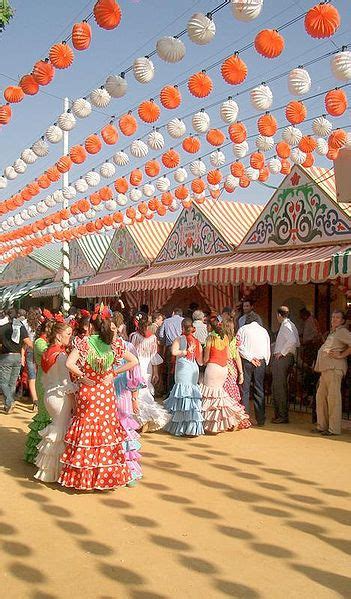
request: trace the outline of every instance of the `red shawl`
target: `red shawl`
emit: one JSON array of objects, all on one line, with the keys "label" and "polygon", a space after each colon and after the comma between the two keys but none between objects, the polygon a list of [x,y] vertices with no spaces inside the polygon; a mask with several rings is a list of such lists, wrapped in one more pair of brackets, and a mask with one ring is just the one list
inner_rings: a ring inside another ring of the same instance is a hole
[{"label": "red shawl", "polygon": [[47,349],[42,356],[41,362],[41,366],[44,373],[47,373],[54,364],[55,364],[58,357],[61,353],[65,353],[65,348],[58,344],[54,344]]},{"label": "red shawl", "polygon": [[[188,354],[187,353],[187,358],[190,359],[196,359],[198,362],[201,356],[201,346],[198,340],[198,339],[195,338],[193,334],[191,334],[184,336],[186,337]],[[195,345],[195,350],[190,352],[189,351],[189,347],[193,345]]]}]

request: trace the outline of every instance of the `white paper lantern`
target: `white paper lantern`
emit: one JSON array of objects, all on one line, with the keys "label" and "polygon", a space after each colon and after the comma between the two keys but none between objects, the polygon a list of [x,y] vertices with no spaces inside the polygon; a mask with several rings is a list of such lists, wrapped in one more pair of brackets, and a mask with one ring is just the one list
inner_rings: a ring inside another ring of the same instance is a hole
[{"label": "white paper lantern", "polygon": [[250,100],[252,105],[256,110],[260,111],[264,111],[269,110],[272,105],[273,101],[273,94],[271,90],[268,85],[262,84],[250,90]]},{"label": "white paper lantern", "polygon": [[14,180],[18,175],[18,174],[14,168],[13,166],[7,166],[4,171],[4,176],[9,180]]},{"label": "white paper lantern", "polygon": [[347,137],[346,142],[344,147],[348,149],[350,149],[351,147],[351,132],[347,132]]},{"label": "white paper lantern", "polygon": [[166,36],[158,40],[156,46],[156,50],[159,57],[166,62],[171,63],[176,63],[180,61],[184,58],[186,52],[186,48],[182,40],[174,37]]},{"label": "white paper lantern", "polygon": [[147,197],[152,197],[155,193],[155,187],[154,185],[150,183],[147,183],[143,186],[142,191],[143,189],[143,194]]},{"label": "white paper lantern", "polygon": [[47,196],[46,197],[44,201],[46,205],[50,208],[54,207],[56,205],[56,201],[53,195],[51,194]]},{"label": "white paper lantern", "polygon": [[63,132],[61,128],[56,125],[53,125],[49,126],[45,134],[46,138],[50,143],[54,144],[58,143],[62,140],[63,136]]},{"label": "white paper lantern", "polygon": [[317,144],[316,149],[316,153],[321,156],[326,156],[329,150],[328,141],[325,139],[321,137],[320,137],[316,139]]},{"label": "white paper lantern", "polygon": [[181,167],[175,171],[174,175],[174,178],[177,183],[183,183],[188,178],[188,174],[185,168]]},{"label": "white paper lantern", "polygon": [[200,111],[195,114],[192,119],[192,125],[195,132],[201,134],[201,133],[205,133],[209,128],[210,124],[210,118],[208,114],[204,111]]},{"label": "white paper lantern", "polygon": [[201,200],[205,198],[205,191],[204,191],[200,193],[193,193],[192,195],[195,200]]},{"label": "white paper lantern", "polygon": [[101,178],[99,173],[95,171],[89,171],[85,176],[86,183],[90,186],[88,187],[93,187],[99,185]]},{"label": "white paper lantern", "polygon": [[312,125],[313,132],[319,137],[328,137],[331,133],[333,128],[332,124],[329,120],[322,116],[315,118]]},{"label": "white paper lantern", "polygon": [[220,111],[220,116],[223,121],[228,124],[234,123],[237,119],[239,112],[239,107],[237,103],[233,99],[229,98],[229,99],[225,101],[221,104]]},{"label": "white paper lantern", "polygon": [[216,28],[215,24],[213,20],[202,13],[195,13],[189,20],[187,25],[187,29],[188,35],[191,41],[196,44],[201,45],[205,45],[211,42],[214,37],[216,32]]},{"label": "white paper lantern", "polygon": [[129,164],[129,156],[123,151],[119,151],[115,153],[113,157],[113,160],[117,166],[125,166]]},{"label": "white paper lantern", "polygon": [[24,220],[28,220],[30,217],[28,213],[28,211],[29,210],[26,209],[22,210],[20,214],[23,219]]},{"label": "white paper lantern", "polygon": [[297,96],[301,96],[306,94],[310,91],[312,83],[310,76],[307,70],[303,68],[299,67],[294,69],[290,71],[288,78],[288,86],[289,92],[293,95]]},{"label": "white paper lantern", "polygon": [[61,224],[54,224],[54,228],[56,232],[60,232],[62,229]]},{"label": "white paper lantern", "polygon": [[275,143],[274,137],[268,136],[258,135],[258,136],[255,141],[256,146],[260,151],[264,152],[269,151],[274,147]]},{"label": "white paper lantern", "polygon": [[331,62],[331,69],[334,76],[337,80],[342,81],[349,81],[351,78],[351,51],[347,50],[342,50],[344,51],[339,52],[332,57]]},{"label": "white paper lantern", "polygon": [[94,208],[90,208],[85,214],[87,219],[91,219],[95,217],[96,215],[95,210]]},{"label": "white paper lantern", "polygon": [[181,138],[186,132],[186,126],[183,120],[177,118],[173,118],[167,125],[167,130],[169,135],[173,138]]},{"label": "white paper lantern", "polygon": [[168,191],[170,187],[171,183],[169,179],[167,177],[163,176],[156,181],[156,186],[159,191],[164,192]]},{"label": "white paper lantern", "polygon": [[2,189],[6,188],[8,183],[7,179],[3,176],[0,176],[0,189]]},{"label": "white paper lantern", "polygon": [[250,166],[246,168],[246,175],[250,181],[257,181],[259,177],[260,173],[260,171]]},{"label": "white paper lantern", "polygon": [[255,19],[259,16],[262,9],[263,4],[263,0],[231,0],[231,5],[233,14],[238,20],[243,21],[250,21]]},{"label": "white paper lantern", "polygon": [[72,112],[64,112],[59,116],[58,121],[58,126],[64,131],[71,131],[76,125],[76,120]]},{"label": "white paper lantern", "polygon": [[133,65],[133,71],[135,79],[140,83],[145,84],[149,82],[153,79],[155,72],[153,62],[149,58],[145,57],[140,57],[135,59]]},{"label": "white paper lantern", "polygon": [[191,162],[190,166],[190,170],[192,174],[196,177],[201,177],[205,175],[207,171],[207,169],[206,165],[201,159]]},{"label": "white paper lantern", "polygon": [[64,198],[63,195],[62,190],[55,190],[52,195],[56,202],[57,203],[62,203],[64,202]]},{"label": "white paper lantern", "polygon": [[34,205],[33,205],[28,208],[28,213],[31,218],[32,218],[37,215],[37,207]]},{"label": "white paper lantern", "polygon": [[85,180],[86,179],[80,178],[74,183],[75,189],[76,189],[78,193],[85,193],[88,189],[89,186]]},{"label": "white paper lantern", "polygon": [[130,146],[130,151],[133,157],[138,158],[143,158],[147,155],[149,150],[147,145],[146,144],[146,143],[139,139],[133,141]]},{"label": "white paper lantern", "polygon": [[31,148],[27,148],[21,152],[21,159],[27,164],[34,164],[38,158],[38,157]]},{"label": "white paper lantern", "polygon": [[13,167],[17,174],[22,174],[26,171],[27,167],[27,164],[20,158],[14,162]]},{"label": "white paper lantern", "polygon": [[117,202],[113,199],[111,199],[105,202],[105,206],[108,211],[115,211],[117,208]]},{"label": "white paper lantern", "polygon": [[285,141],[289,146],[293,147],[299,144],[299,143],[302,138],[302,132],[299,128],[295,127],[292,125],[290,125],[283,130],[282,137],[283,141]]},{"label": "white paper lantern", "polygon": [[44,201],[42,201],[37,204],[37,210],[39,214],[42,214],[47,212],[48,208]]},{"label": "white paper lantern", "polygon": [[31,148],[35,154],[39,157],[44,157],[48,155],[49,151],[49,147],[47,143],[44,138],[41,138],[34,143]]},{"label": "white paper lantern", "polygon": [[171,204],[168,208],[170,212],[175,212],[181,209],[181,203],[175,198],[174,198]]},{"label": "white paper lantern", "polygon": [[63,187],[62,192],[63,195],[65,199],[70,200],[76,197],[77,193],[76,188],[71,185]]},{"label": "white paper lantern", "polygon": [[108,106],[111,101],[111,97],[107,90],[103,87],[102,88],[98,88],[93,90],[90,95],[90,101],[95,107],[100,108],[104,108]]},{"label": "white paper lantern", "polygon": [[305,161],[307,157],[306,153],[302,152],[299,148],[293,148],[291,152],[291,160],[296,164],[303,164]]},{"label": "white paper lantern", "polygon": [[210,154],[210,164],[216,168],[223,166],[225,164],[226,160],[225,154],[220,150],[216,150]]},{"label": "white paper lantern", "polygon": [[[86,222],[87,219],[86,218],[85,214],[81,213],[79,213],[76,217],[78,222],[82,224]],[[62,221],[61,224],[63,228],[67,228],[68,226],[68,222],[66,221]]]},{"label": "white paper lantern", "polygon": [[269,160],[268,164],[268,168],[271,174],[276,174],[280,173],[281,167],[282,166],[280,160],[277,158],[273,158]]},{"label": "white paper lantern", "polygon": [[225,186],[234,191],[239,185],[240,183],[240,179],[230,174],[226,176],[225,182]]},{"label": "white paper lantern", "polygon": [[119,193],[117,196],[116,200],[118,205],[120,206],[124,206],[128,203],[128,199],[126,195]]},{"label": "white paper lantern", "polygon": [[73,103],[72,107],[72,111],[75,117],[80,118],[84,118],[88,117],[91,113],[92,112],[92,108],[90,102],[84,98],[77,98]]},{"label": "white paper lantern", "polygon": [[94,206],[94,208],[95,212],[99,212],[103,211],[104,207],[104,204],[102,203],[99,204]]},{"label": "white paper lantern", "polygon": [[20,214],[16,214],[14,217],[15,225],[20,226],[22,225],[24,221]]},{"label": "white paper lantern", "polygon": [[99,171],[101,176],[104,178],[110,178],[115,175],[116,169],[113,163],[109,162],[106,162],[101,166]]},{"label": "white paper lantern", "polygon": [[77,224],[77,220],[75,216],[71,216],[70,218],[69,216],[68,222],[71,227],[73,227]]},{"label": "white paper lantern", "polygon": [[129,193],[129,199],[133,202],[138,202],[141,200],[142,196],[142,192],[140,189],[136,188],[132,188]]},{"label": "white paper lantern", "polygon": [[164,147],[165,141],[163,135],[158,131],[154,130],[148,135],[147,139],[147,143],[152,150],[160,150]]},{"label": "white paper lantern", "polygon": [[233,152],[236,158],[242,158],[246,156],[249,150],[249,147],[247,141],[244,141],[244,142],[237,144],[233,144]]},{"label": "white paper lantern", "polygon": [[105,87],[110,96],[114,98],[118,98],[122,97],[126,94],[128,86],[126,79],[120,75],[110,75],[107,79],[105,83]]}]

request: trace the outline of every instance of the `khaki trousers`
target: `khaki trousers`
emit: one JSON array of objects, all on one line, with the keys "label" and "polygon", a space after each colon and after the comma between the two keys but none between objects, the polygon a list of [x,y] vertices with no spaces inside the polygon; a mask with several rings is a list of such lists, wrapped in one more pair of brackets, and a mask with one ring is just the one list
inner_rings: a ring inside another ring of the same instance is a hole
[{"label": "khaki trousers", "polygon": [[334,434],[341,434],[342,403],[341,390],[341,385],[343,376],[343,372],[340,370],[327,369],[321,373],[316,397],[317,409],[317,426],[322,431],[328,431]]}]

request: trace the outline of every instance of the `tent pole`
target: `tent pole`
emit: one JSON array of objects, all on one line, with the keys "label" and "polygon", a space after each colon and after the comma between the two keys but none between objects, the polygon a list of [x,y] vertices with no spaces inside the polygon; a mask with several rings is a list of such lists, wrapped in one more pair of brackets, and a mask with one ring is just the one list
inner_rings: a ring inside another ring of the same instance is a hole
[{"label": "tent pole", "polygon": [[[63,258],[62,262],[63,270],[63,311],[66,316],[70,310],[71,304],[70,281],[70,254],[69,243],[65,240],[62,244],[62,252]],[[64,130],[63,137],[63,155],[67,155],[69,151],[69,132]],[[68,171],[63,174],[62,181],[62,186],[64,187],[68,186],[69,180]],[[69,111],[69,98],[64,98],[64,112]],[[63,201],[63,208],[68,209],[68,199],[64,198]]]}]

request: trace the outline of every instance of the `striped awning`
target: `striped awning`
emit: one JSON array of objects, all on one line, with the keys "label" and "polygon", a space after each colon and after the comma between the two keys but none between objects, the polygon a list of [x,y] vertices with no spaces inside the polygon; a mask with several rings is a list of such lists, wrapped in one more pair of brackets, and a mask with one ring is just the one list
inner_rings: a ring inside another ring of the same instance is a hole
[{"label": "striped awning", "polygon": [[117,292],[132,291],[166,289],[175,289],[196,286],[198,281],[200,269],[218,263],[219,257],[196,260],[192,260],[156,265],[146,270],[137,276],[121,281],[117,286]]},{"label": "striped awning", "polygon": [[[62,281],[55,281],[48,284],[38,288],[30,295],[35,298],[46,297],[50,297],[58,295],[62,295],[63,285]],[[72,280],[70,283],[70,290],[71,296],[76,296],[78,287],[82,285],[88,281],[89,277]]]},{"label": "striped awning", "polygon": [[129,268],[97,274],[96,276],[91,278],[89,282],[79,287],[77,291],[77,296],[81,298],[108,297],[114,297],[119,290],[118,287],[121,282],[132,277],[141,271],[143,267],[139,265]]},{"label": "striped awning", "polygon": [[330,277],[333,278],[340,276],[351,275],[351,247],[348,247],[339,252],[335,253],[332,258],[330,273]]},{"label": "striped awning", "polygon": [[222,263],[215,266],[210,266],[201,269],[199,280],[201,284],[238,284],[242,283],[258,285],[268,283],[273,285],[278,284],[290,284],[297,283],[302,284],[312,282],[325,282],[329,277],[332,256],[335,252],[335,246],[322,247],[295,249],[271,252],[262,252],[238,253],[226,259],[222,259]]},{"label": "striped awning", "polygon": [[6,306],[11,306],[15,301],[20,299],[24,297],[39,287],[40,287],[46,282],[43,280],[39,280],[37,281],[29,281],[25,282],[15,285],[9,286],[0,290],[0,304],[2,308]]}]

